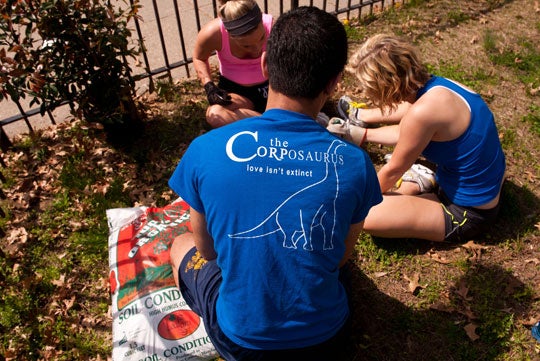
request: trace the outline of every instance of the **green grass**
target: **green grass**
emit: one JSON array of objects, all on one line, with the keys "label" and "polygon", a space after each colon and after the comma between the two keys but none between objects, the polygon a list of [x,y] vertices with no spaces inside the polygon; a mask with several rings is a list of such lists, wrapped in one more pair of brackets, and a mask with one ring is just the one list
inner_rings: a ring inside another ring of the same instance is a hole
[{"label": "green grass", "polygon": [[523,38],[519,39],[512,47],[500,45],[500,41],[497,35],[492,30],[487,30],[484,36],[484,48],[493,63],[493,64],[513,69],[523,83],[529,87],[529,93],[533,89],[540,87],[540,54],[537,44],[534,40]]},{"label": "green grass", "polygon": [[481,93],[486,86],[495,84],[497,80],[496,76],[487,73],[484,69],[478,68],[472,69],[463,67],[463,64],[447,63],[443,61],[437,65],[427,64],[428,71],[435,74],[457,81]]},{"label": "green grass", "polygon": [[534,104],[529,107],[529,113],[523,116],[523,121],[529,123],[530,125],[531,130],[538,136],[540,136],[540,106]]}]

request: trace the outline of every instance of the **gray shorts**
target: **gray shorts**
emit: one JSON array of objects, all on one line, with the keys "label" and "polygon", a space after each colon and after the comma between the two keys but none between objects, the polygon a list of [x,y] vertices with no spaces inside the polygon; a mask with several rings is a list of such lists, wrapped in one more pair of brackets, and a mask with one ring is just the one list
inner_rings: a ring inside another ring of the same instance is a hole
[{"label": "gray shorts", "polygon": [[495,223],[500,207],[500,202],[494,208],[488,209],[480,209],[472,207],[460,206],[452,203],[443,191],[439,187],[438,198],[440,199],[445,219],[445,237],[444,241],[451,242],[465,242],[485,232]]}]

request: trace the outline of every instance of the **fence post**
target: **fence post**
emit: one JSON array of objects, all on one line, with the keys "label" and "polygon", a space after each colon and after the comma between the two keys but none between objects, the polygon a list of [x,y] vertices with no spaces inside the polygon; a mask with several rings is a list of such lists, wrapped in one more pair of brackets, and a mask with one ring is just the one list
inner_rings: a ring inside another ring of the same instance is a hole
[{"label": "fence post", "polygon": [[295,9],[295,8],[299,7],[299,1],[297,0],[291,0],[291,9]]},{"label": "fence post", "polygon": [[[2,127],[0,127],[0,148],[3,152],[7,152],[7,151],[12,145],[12,144],[9,138]],[[4,163],[3,162],[3,160],[0,157],[0,162]]]}]

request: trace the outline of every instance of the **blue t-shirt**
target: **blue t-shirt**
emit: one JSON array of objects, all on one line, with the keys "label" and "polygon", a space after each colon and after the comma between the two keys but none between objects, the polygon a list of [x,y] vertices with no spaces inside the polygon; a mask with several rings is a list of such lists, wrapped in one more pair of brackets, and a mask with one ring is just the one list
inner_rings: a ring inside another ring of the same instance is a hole
[{"label": "blue t-shirt", "polygon": [[436,176],[437,181],[446,194],[453,203],[463,206],[477,206],[485,204],[494,199],[499,192],[504,177],[505,167],[505,157],[499,139],[493,114],[479,94],[470,91],[450,80],[441,77],[433,76],[418,93],[417,98],[434,87],[441,86],[452,91],[462,98],[469,108],[471,113],[469,127],[461,136],[451,141],[440,142],[431,141],[422,153],[426,158],[437,165]]},{"label": "blue t-shirt", "polygon": [[342,327],[349,313],[346,294],[338,279],[338,265],[345,252],[344,242],[351,224],[363,221],[372,206],[383,201],[375,170],[366,152],[334,136],[306,115],[272,108],[258,117],[238,121],[211,131],[193,141],[169,181],[171,188],[196,210],[205,215],[223,277],[217,304],[218,323],[225,334],[238,345],[253,349],[281,349],[307,347],[327,340]]}]

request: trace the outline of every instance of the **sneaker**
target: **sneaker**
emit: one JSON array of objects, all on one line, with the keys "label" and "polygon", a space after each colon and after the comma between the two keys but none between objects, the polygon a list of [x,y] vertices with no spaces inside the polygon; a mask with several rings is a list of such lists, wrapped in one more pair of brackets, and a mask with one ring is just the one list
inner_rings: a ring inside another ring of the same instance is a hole
[{"label": "sneaker", "polygon": [[436,184],[435,175],[433,171],[427,167],[420,164],[413,164],[409,170],[404,173],[401,179],[402,181],[413,182],[418,184],[420,188],[420,193],[425,193],[429,192],[433,189]]},{"label": "sneaker", "polygon": [[347,119],[351,122],[351,124],[365,128],[370,128],[374,126],[361,120],[359,114],[361,109],[367,108],[367,104],[363,103],[354,102],[349,96],[343,96],[338,100],[337,107],[338,112],[342,118]]},{"label": "sneaker", "polygon": [[385,154],[384,159],[385,163],[388,163],[390,160],[392,156],[392,153],[387,153],[389,154]]}]

